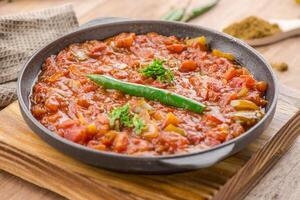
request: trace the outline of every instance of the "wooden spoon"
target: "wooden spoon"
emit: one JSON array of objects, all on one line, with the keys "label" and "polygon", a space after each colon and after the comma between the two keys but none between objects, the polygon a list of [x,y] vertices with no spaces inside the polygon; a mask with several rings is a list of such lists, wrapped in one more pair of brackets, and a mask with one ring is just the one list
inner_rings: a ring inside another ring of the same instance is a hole
[{"label": "wooden spoon", "polygon": [[300,35],[300,19],[294,19],[290,20],[268,20],[272,23],[274,23],[278,24],[282,31],[283,32],[278,33],[274,35],[262,38],[249,40],[246,41],[248,44],[255,47],[256,46],[261,46],[270,44],[292,37]]}]

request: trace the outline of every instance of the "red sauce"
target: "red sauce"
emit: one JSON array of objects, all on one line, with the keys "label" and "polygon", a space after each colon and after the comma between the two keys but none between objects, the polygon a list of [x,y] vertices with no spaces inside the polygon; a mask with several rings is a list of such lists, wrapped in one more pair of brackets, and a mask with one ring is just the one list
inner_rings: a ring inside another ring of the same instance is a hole
[{"label": "red sauce", "polygon": [[[132,33],[123,33],[115,37],[102,41],[93,40],[78,44],[73,44],[58,53],[47,58],[43,65],[41,74],[33,88],[31,99],[31,112],[43,125],[66,139],[95,149],[133,155],[158,155],[175,154],[210,148],[239,136],[256,123],[264,115],[264,107],[267,102],[263,97],[267,87],[265,82],[256,80],[249,71],[228,57],[209,52],[204,44],[195,40],[191,43],[185,39],[179,39],[174,36],[164,36],[153,33],[142,35],[136,35]],[[190,98],[208,105],[206,111],[201,114],[173,107],[163,105],[159,102],[149,101],[139,97],[130,96],[114,90],[107,90],[89,80],[85,75],[94,73],[109,75],[120,80],[162,88]],[[145,121],[145,127],[141,134],[136,134],[131,127],[125,127],[120,130],[115,130],[109,123],[109,117],[112,110],[127,103],[130,105],[131,112],[136,113]],[[170,69],[174,75],[174,81],[168,83],[144,76],[139,70],[148,65],[155,59],[165,60],[164,66]],[[233,104],[234,99],[236,104],[242,102],[242,106]],[[244,106],[243,101],[252,105]]]}]

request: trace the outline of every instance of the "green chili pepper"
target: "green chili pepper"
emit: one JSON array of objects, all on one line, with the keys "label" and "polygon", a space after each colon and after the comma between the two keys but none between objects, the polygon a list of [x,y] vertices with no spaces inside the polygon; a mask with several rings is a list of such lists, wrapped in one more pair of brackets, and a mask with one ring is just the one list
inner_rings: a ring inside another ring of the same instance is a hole
[{"label": "green chili pepper", "polygon": [[185,9],[183,8],[176,8],[178,9],[173,9],[168,12],[163,16],[161,18],[162,20],[173,21],[180,21],[183,17],[185,13]]},{"label": "green chili pepper", "polygon": [[216,0],[211,3],[207,4],[207,5],[194,8],[189,12],[188,11],[181,20],[181,21],[186,22],[205,13],[214,7],[218,4],[219,0]]},{"label": "green chili pepper", "polygon": [[90,74],[90,75],[86,76],[97,84],[102,86],[107,89],[114,89],[130,95],[135,96],[143,97],[149,100],[158,101],[163,104],[181,108],[192,111],[196,113],[202,113],[206,107],[205,105],[196,101],[180,95],[173,93],[169,91],[149,86],[121,81],[105,75]]}]

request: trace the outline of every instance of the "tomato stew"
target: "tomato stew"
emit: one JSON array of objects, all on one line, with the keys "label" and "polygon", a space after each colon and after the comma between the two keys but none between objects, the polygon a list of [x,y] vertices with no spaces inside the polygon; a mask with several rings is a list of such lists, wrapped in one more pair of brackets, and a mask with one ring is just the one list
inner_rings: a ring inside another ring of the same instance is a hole
[{"label": "tomato stew", "polygon": [[[132,33],[122,33],[114,37],[101,41],[95,40],[77,44],[73,44],[47,59],[43,65],[41,73],[33,88],[31,98],[31,112],[44,126],[68,140],[102,151],[110,151],[132,155],[168,155],[203,150],[225,142],[241,135],[263,117],[267,101],[263,97],[268,85],[263,81],[257,81],[249,71],[235,61],[233,55],[215,49],[210,51],[206,43],[205,37],[179,39],[174,36],[164,36],[154,33],[139,35]],[[124,81],[156,87],[170,91],[202,103],[207,106],[204,112],[200,114],[179,108],[164,105],[156,101],[149,101],[141,97],[137,97],[124,94],[116,90],[107,89],[97,85],[87,78],[86,74],[102,74]]]}]

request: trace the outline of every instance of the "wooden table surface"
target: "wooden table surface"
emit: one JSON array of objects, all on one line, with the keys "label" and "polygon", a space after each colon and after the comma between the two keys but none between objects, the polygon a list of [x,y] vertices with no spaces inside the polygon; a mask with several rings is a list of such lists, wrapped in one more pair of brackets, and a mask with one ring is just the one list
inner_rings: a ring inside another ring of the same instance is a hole
[{"label": "wooden table surface", "polygon": [[[74,0],[13,0],[11,4],[6,0],[0,2],[0,15],[11,14],[35,10],[59,5],[69,3],[73,4],[74,9],[81,24],[97,17],[110,16],[115,16],[142,19],[157,19],[164,13],[174,5],[181,5],[185,3],[185,0],[166,0],[162,1],[154,0]],[[242,0],[238,1],[234,0],[221,0],[218,6],[204,15],[190,22],[191,23],[209,27],[219,30],[223,27],[232,22],[251,15],[255,15],[268,19],[291,19],[300,17],[300,4],[296,4],[294,0]],[[278,200],[300,200],[300,140],[299,137],[295,142],[294,146],[289,151],[246,197],[247,200],[262,199],[267,200],[271,199]],[[300,37],[289,39],[276,44],[264,47],[258,49],[270,62],[279,62],[283,61],[289,63],[289,71],[282,73],[276,72],[280,82],[286,85],[300,90],[300,85],[298,81],[300,73]],[[63,198],[47,190],[40,188],[22,180],[5,172],[0,172],[0,195],[1,199],[12,200],[31,199],[30,200],[42,199],[46,200],[63,199]]]}]

